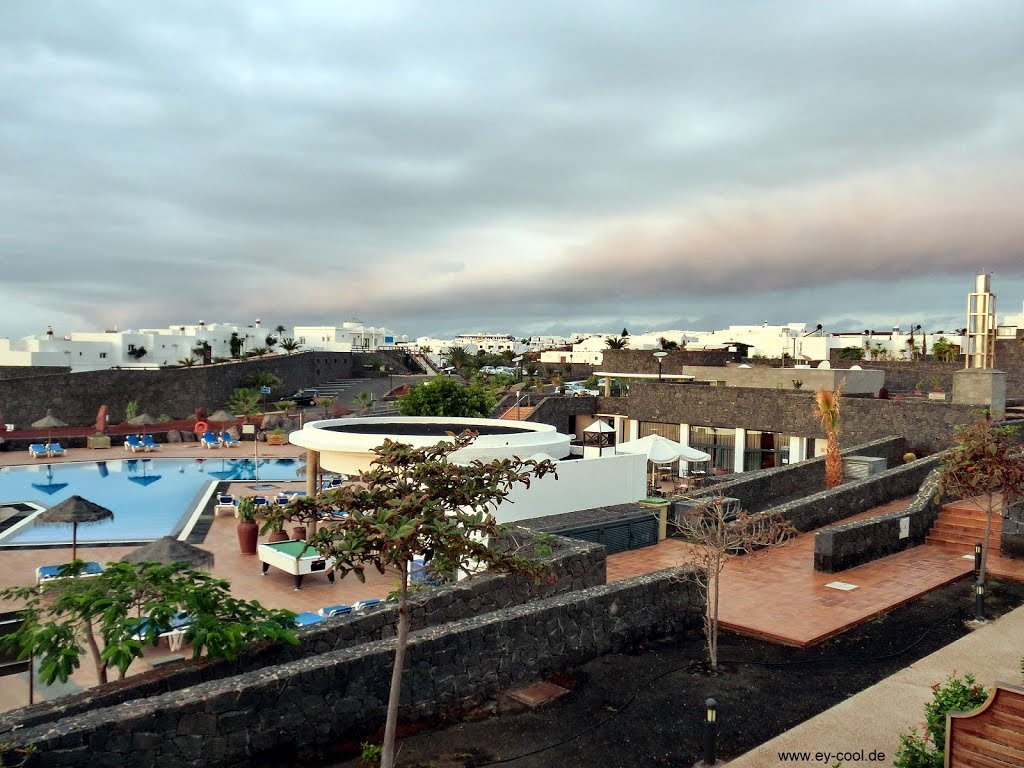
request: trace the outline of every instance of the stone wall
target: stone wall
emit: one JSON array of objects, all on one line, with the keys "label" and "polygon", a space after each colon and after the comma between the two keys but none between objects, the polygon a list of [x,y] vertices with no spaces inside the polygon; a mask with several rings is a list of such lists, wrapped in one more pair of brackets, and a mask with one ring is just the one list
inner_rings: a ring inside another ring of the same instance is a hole
[{"label": "stone wall", "polygon": [[[815,533],[814,566],[816,570],[833,573],[844,570],[923,544],[942,507],[935,500],[938,472],[936,468],[940,457],[929,457],[892,471],[910,482],[922,472],[928,473],[912,501],[905,509],[872,517],[868,519],[825,528]],[[908,517],[907,536],[901,536],[901,520]]]},{"label": "stone wall", "polygon": [[[296,748],[313,748],[361,738],[379,728],[384,719],[395,640],[385,640],[313,656],[277,666],[191,687],[186,693],[168,693],[76,715],[56,722],[18,730],[12,735],[17,745],[34,745],[33,766],[218,766],[296,756]],[[501,691],[571,669],[601,655],[623,651],[648,640],[696,628],[702,623],[704,605],[691,574],[666,571],[557,596],[412,633],[402,683],[402,716],[429,717],[491,697]]]},{"label": "stone wall", "polygon": [[[661,371],[663,375],[689,373],[683,370],[684,366],[698,366],[723,367],[728,362],[742,362],[741,354],[722,351],[684,350],[669,351],[662,360]],[[606,372],[655,374],[659,372],[658,359],[654,357],[653,352],[658,350],[605,350],[602,364],[600,369]],[[709,374],[708,378],[715,378]]]},{"label": "stone wall", "polygon": [[[628,398],[598,398],[596,413],[625,415],[634,420],[769,431],[806,437],[825,438],[825,433],[814,415],[814,393],[807,391],[730,387],[718,387],[638,381],[632,383]],[[953,425],[970,421],[975,407],[924,400],[882,400],[866,397],[845,397],[842,402],[842,424],[841,445],[858,444],[894,435],[902,435],[911,445],[926,444],[933,450],[947,444]]]},{"label": "stone wall", "polygon": [[112,369],[79,373],[33,374],[21,378],[0,380],[0,409],[7,422],[22,426],[42,418],[49,407],[58,418],[72,425],[94,424],[100,404],[108,404],[112,424],[124,420],[126,404],[133,400],[139,403],[139,412],[148,412],[155,416],[165,414],[175,418],[187,417],[200,407],[210,412],[225,405],[234,389],[241,387],[247,376],[256,371],[266,371],[279,377],[283,383],[278,391],[284,394],[319,382],[352,376],[352,355],[348,353],[301,352],[291,355],[284,355],[187,368],[168,368],[153,370]]},{"label": "stone wall", "polygon": [[[335,617],[302,630],[299,646],[275,645],[245,652],[236,662],[181,661],[163,668],[157,673],[134,676],[117,683],[91,689],[79,695],[42,703],[0,715],[0,739],[13,730],[137,699],[145,698],[302,659],[396,636],[397,604],[387,602],[372,610]],[[605,584],[606,558],[604,547],[596,544],[554,536],[551,556],[536,558],[551,564],[550,576],[539,584],[506,574],[486,574],[443,587],[431,588],[412,597],[410,609],[413,629],[419,629],[464,619],[527,602]],[[527,554],[532,552],[534,534],[526,529],[512,528],[500,545]]]},{"label": "stone wall", "polygon": [[70,367],[64,366],[37,366],[33,367],[21,366],[0,366],[0,380],[7,379],[12,379],[25,378],[27,372],[31,371],[33,375],[53,374],[70,372]]},{"label": "stone wall", "polygon": [[[761,511],[773,505],[776,500],[823,490],[825,485],[825,457],[821,456],[794,464],[718,477],[709,477],[704,485],[707,492],[740,499],[745,509],[752,512]],[[854,446],[842,451],[842,455],[862,455],[885,458],[889,468],[902,463],[902,457],[906,451],[906,441],[899,437],[889,437]]]},{"label": "stone wall", "polygon": [[794,526],[801,533],[837,523],[844,519],[898,499],[916,494],[927,475],[938,463],[938,456],[933,456],[905,465],[897,466],[886,471],[860,480],[845,482],[836,488],[825,490],[770,508],[770,512],[777,514]]},{"label": "stone wall", "polygon": [[535,410],[527,417],[527,421],[542,423],[554,426],[559,432],[573,436],[576,431],[575,419],[576,415],[589,415],[595,412],[596,398],[588,396],[584,397],[550,396],[540,401]]},{"label": "stone wall", "polygon": [[1003,517],[1000,550],[1003,555],[1010,557],[1024,559],[1024,503],[1017,501],[1007,506]]}]

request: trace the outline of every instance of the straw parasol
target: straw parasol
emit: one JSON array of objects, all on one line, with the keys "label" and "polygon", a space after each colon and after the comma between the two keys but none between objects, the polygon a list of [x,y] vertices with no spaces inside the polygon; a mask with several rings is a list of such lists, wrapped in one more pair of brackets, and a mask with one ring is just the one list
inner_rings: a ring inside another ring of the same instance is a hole
[{"label": "straw parasol", "polygon": [[46,464],[47,478],[47,483],[32,483],[33,487],[48,495],[52,495],[57,492],[68,486],[69,483],[53,482],[53,472],[52,465]]},{"label": "straw parasol", "polygon": [[211,570],[214,564],[214,557],[213,553],[180,540],[172,536],[165,536],[134,550],[121,558],[121,562],[132,563],[154,562],[163,564],[184,563],[196,569]]},{"label": "straw parasol", "polygon": [[131,419],[126,423],[134,425],[149,425],[159,423],[159,420],[147,413],[143,413]]},{"label": "straw parasol", "polygon": [[35,518],[35,522],[47,524],[72,524],[73,528],[72,560],[76,559],[77,551],[77,525],[94,523],[113,518],[113,511],[78,496],[74,495],[46,510]]},{"label": "straw parasol", "polygon": [[46,414],[42,419],[32,423],[32,427],[38,429],[47,429],[47,445],[51,444],[52,429],[66,427],[69,425],[52,415],[51,409],[47,409]]}]

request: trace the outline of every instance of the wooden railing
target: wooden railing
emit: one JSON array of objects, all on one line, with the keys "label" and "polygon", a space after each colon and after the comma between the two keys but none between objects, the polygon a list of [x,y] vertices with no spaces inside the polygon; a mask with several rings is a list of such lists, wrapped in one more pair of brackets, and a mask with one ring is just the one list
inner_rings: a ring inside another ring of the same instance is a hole
[{"label": "wooden railing", "polygon": [[996,683],[986,701],[979,709],[966,713],[947,713],[945,768],[1004,768],[1024,766],[1024,688],[1006,683]]}]

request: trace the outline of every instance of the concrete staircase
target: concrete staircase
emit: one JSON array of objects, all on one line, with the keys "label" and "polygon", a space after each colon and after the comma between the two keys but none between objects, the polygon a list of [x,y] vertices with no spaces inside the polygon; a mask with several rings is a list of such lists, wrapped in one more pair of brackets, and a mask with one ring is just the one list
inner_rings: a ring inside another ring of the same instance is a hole
[{"label": "concrete staircase", "polygon": [[[944,505],[926,539],[926,543],[968,549],[973,551],[973,544],[983,541],[985,529],[985,512],[970,501],[961,501]],[[1001,508],[997,506],[992,516],[992,525],[990,533],[990,545],[998,552],[1002,526]]]},{"label": "concrete staircase", "polygon": [[[520,405],[518,408],[518,420],[522,421],[527,419],[536,409],[536,408],[532,406]],[[499,418],[503,420],[517,420],[517,410],[516,406],[512,406],[505,411]]]}]

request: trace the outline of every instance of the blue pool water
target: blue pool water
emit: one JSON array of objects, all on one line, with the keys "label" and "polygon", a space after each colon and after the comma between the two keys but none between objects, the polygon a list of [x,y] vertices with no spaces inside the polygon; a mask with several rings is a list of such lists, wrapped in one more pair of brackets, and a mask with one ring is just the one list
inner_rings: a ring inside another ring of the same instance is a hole
[{"label": "blue pool water", "polygon": [[[78,543],[130,541],[145,541],[180,532],[199,497],[212,482],[256,480],[254,459],[159,459],[141,458],[97,462],[44,464],[0,468],[0,505],[21,502],[32,502],[47,508],[75,494],[112,510],[114,519],[78,527]],[[0,545],[21,545],[71,543],[71,525],[33,524],[0,533]],[[259,459],[259,481],[298,481],[300,462],[295,459]]]}]

